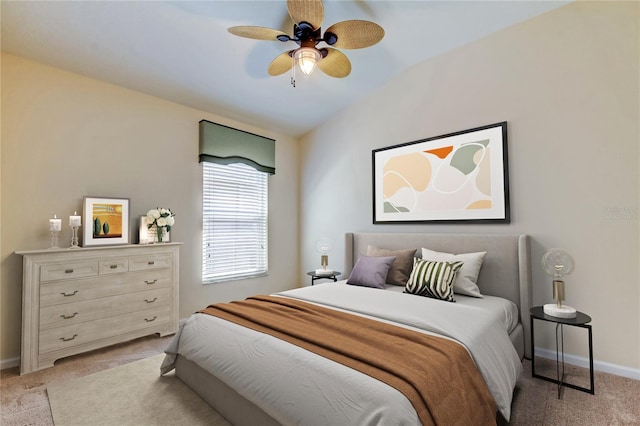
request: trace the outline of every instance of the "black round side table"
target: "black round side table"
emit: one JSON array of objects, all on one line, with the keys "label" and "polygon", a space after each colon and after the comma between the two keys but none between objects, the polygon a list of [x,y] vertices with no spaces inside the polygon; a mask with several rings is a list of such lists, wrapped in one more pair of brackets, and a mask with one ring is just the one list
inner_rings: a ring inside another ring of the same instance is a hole
[{"label": "black round side table", "polygon": [[307,275],[311,276],[311,285],[314,285],[315,281],[319,279],[331,279],[335,282],[337,282],[337,277],[342,273],[338,271],[333,271],[332,273],[328,274],[317,274],[316,271],[310,271],[306,273],[308,274]]},{"label": "black round side table", "polygon": [[[532,377],[539,378],[554,383],[558,384],[558,399],[561,395],[561,390],[563,386],[592,394],[595,394],[594,381],[593,352],[592,326],[587,323],[591,323],[591,317],[583,312],[577,311],[575,318],[566,318],[556,317],[545,314],[543,306],[537,306],[530,309],[531,333],[532,367]],[[563,381],[565,376],[564,371],[565,364],[564,359],[563,336],[563,325],[584,328],[588,330],[589,359],[590,379],[590,388],[586,388]],[[534,319],[551,322],[556,324],[556,362],[557,378],[555,379],[540,375],[535,372]]]}]

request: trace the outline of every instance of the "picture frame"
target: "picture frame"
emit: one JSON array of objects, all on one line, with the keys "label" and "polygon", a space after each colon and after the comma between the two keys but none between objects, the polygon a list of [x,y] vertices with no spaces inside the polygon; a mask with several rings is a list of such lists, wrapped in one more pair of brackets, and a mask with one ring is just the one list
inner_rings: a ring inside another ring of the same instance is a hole
[{"label": "picture frame", "polygon": [[114,198],[85,196],[83,201],[83,247],[97,246],[120,245],[129,244],[130,240],[130,200],[127,198]]},{"label": "picture frame", "polygon": [[[139,219],[139,244],[151,244],[158,243],[157,234],[157,229],[154,227],[148,229],[148,221],[146,215],[141,215]],[[170,231],[165,231],[163,235],[163,242],[170,242]]]},{"label": "picture frame", "polygon": [[378,149],[372,150],[373,224],[416,223],[510,223],[510,204],[508,178],[507,121]]}]

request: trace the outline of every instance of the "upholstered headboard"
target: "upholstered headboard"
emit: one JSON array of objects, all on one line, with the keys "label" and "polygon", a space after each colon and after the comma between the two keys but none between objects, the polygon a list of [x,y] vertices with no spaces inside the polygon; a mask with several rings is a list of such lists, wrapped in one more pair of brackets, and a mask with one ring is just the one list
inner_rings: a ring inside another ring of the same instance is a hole
[{"label": "upholstered headboard", "polygon": [[416,248],[416,256],[420,258],[423,247],[436,251],[458,254],[486,251],[478,279],[478,286],[482,294],[502,297],[511,300],[518,306],[520,313],[520,321],[524,330],[524,355],[529,359],[531,355],[529,311],[532,299],[529,237],[525,235],[501,234],[444,234],[410,233],[346,233],[345,238],[345,249],[344,276],[348,277],[358,256],[367,254],[367,245],[393,250]]}]

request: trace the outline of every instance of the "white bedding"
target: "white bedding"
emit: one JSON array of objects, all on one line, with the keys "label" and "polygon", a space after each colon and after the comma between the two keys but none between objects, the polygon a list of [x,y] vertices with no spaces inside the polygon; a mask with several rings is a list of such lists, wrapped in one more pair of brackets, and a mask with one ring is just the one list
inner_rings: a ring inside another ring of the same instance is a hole
[{"label": "white bedding", "polygon": [[[163,374],[171,370],[177,353],[210,372],[282,424],[356,424],[360,425],[379,424],[411,425],[420,423],[411,403],[397,390],[364,374],[268,335],[251,330],[209,315],[195,314],[185,322],[167,350],[167,356],[161,368]],[[509,420],[512,393],[522,368],[519,358],[507,335],[507,329],[505,307],[494,301],[486,304],[500,307],[492,314],[487,314],[486,308],[481,307],[483,299],[468,302],[450,303],[402,293],[395,289],[383,290],[352,286],[340,282],[325,284],[282,292],[280,296],[294,298],[352,312],[428,332],[432,332],[456,339],[468,349],[486,382],[503,416]]]},{"label": "white bedding", "polygon": [[[519,313],[516,304],[509,300],[499,297],[487,295],[483,295],[483,298],[478,298],[455,293],[455,299],[456,303],[484,310],[487,314],[492,316],[503,324],[508,333],[512,332],[518,324],[519,320]],[[405,287],[399,286],[388,285],[386,289],[388,291],[403,293]]]}]

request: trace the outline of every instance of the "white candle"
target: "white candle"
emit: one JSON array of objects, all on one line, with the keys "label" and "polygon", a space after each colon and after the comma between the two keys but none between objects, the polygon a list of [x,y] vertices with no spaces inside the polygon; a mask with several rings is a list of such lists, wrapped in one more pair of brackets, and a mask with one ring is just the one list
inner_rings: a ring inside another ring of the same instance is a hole
[{"label": "white candle", "polygon": [[61,231],[61,219],[58,219],[56,215],[55,214],[53,219],[49,219],[50,227],[50,231]]},{"label": "white candle", "polygon": [[81,225],[81,217],[76,214],[78,213],[74,211],[74,215],[71,215],[69,218],[69,226],[72,227],[80,227]]}]

